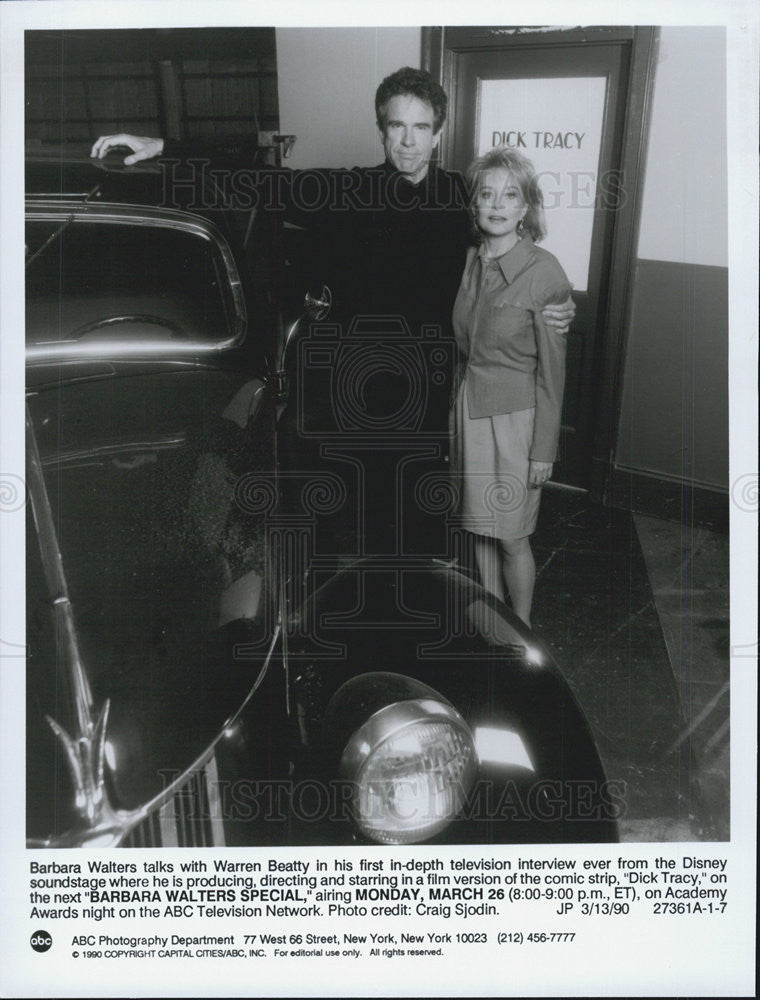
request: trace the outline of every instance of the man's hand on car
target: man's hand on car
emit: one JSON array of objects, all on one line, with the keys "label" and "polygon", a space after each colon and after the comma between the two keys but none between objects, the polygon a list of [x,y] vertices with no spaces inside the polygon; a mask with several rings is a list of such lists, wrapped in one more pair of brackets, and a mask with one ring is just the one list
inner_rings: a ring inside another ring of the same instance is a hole
[{"label": "man's hand on car", "polygon": [[102,159],[114,148],[127,147],[132,151],[123,161],[126,166],[161,155],[164,147],[164,140],[160,138],[139,136],[123,133],[99,137],[92,147],[91,157]]}]

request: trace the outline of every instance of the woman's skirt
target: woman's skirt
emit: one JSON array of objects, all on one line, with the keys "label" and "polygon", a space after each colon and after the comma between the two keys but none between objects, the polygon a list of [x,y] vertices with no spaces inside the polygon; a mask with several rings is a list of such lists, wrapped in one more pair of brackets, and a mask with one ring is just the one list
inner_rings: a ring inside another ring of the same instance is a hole
[{"label": "woman's skirt", "polygon": [[528,536],[535,530],[542,489],[528,486],[529,455],[533,434],[535,408],[475,419],[469,416],[466,383],[463,379],[451,415],[451,435],[450,464],[462,526],[472,533],[508,540]]}]

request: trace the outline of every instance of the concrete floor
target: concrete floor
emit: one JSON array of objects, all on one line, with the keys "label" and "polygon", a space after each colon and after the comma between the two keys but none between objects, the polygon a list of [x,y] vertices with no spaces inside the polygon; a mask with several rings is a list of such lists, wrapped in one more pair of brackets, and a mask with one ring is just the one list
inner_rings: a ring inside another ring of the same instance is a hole
[{"label": "concrete floor", "polygon": [[723,840],[729,838],[728,537],[720,532],[593,505],[584,494],[547,490],[534,542],[538,572],[533,627],[552,647],[593,728],[609,780],[625,782],[627,809],[619,828],[624,841],[674,841]]},{"label": "concrete floor", "polygon": [[646,563],[655,603],[673,672],[679,686],[682,720],[678,743],[673,749],[691,762],[701,801],[698,827],[695,832],[700,839],[729,840],[730,773],[729,766],[730,719],[729,714],[729,535],[702,527],[690,527],[642,515],[633,515]]}]

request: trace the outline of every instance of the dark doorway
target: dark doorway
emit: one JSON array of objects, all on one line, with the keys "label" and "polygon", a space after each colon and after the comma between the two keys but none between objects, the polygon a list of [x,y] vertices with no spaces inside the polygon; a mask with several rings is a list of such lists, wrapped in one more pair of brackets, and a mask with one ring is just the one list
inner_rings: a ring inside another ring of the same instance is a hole
[{"label": "dark doorway", "polygon": [[425,62],[450,95],[450,116],[441,152],[444,167],[463,171],[474,157],[499,144],[518,146],[533,160],[542,179],[550,235],[544,245],[558,256],[573,283],[577,314],[568,337],[567,377],[561,436],[561,461],[555,468],[554,481],[604,495],[617,426],[619,371],[623,345],[627,281],[633,262],[639,171],[646,131],[646,113],[655,29],[607,28],[554,30],[470,27],[427,29],[423,41]]}]

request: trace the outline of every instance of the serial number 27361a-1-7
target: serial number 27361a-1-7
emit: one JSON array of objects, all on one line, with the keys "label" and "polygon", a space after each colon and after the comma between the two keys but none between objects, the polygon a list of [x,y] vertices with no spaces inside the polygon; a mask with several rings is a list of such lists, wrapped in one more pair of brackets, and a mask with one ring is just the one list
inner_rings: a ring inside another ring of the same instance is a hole
[{"label": "serial number 27361a-1-7", "polygon": [[673,915],[680,914],[722,914],[725,910],[728,902],[724,901],[710,902],[701,903],[697,901],[688,901],[672,902],[658,901],[653,903],[653,913]]}]

